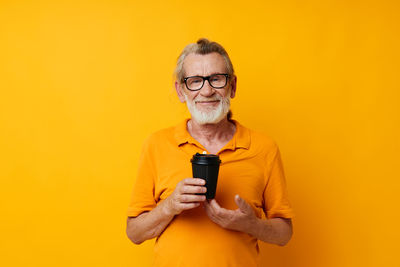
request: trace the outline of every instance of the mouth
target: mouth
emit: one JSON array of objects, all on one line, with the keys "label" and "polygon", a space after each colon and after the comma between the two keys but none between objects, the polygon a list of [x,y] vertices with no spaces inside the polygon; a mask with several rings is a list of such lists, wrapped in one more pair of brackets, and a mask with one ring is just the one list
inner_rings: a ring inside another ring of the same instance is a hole
[{"label": "mouth", "polygon": [[213,100],[211,101],[196,101],[196,104],[207,105],[212,105],[219,102],[219,100]]}]

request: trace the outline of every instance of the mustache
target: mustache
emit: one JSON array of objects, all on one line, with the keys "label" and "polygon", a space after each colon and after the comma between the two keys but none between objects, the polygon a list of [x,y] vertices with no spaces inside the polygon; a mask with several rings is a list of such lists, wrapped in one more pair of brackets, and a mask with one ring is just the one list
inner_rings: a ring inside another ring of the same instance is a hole
[{"label": "mustache", "polygon": [[215,97],[210,97],[208,98],[200,96],[198,96],[193,100],[196,101],[213,101],[222,100],[223,98],[221,96],[217,95],[213,96]]}]

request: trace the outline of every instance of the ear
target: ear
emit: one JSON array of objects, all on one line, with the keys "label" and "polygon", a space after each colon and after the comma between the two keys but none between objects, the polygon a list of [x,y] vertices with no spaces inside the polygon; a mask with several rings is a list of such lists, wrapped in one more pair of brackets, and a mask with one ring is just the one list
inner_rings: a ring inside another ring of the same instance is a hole
[{"label": "ear", "polygon": [[176,80],[175,83],[175,88],[179,99],[181,103],[184,103],[185,101],[185,97],[182,91],[183,90],[182,85],[182,84],[177,82]]},{"label": "ear", "polygon": [[234,76],[231,81],[230,84],[231,82],[231,86],[230,97],[233,98],[235,97],[237,85],[237,76]]}]

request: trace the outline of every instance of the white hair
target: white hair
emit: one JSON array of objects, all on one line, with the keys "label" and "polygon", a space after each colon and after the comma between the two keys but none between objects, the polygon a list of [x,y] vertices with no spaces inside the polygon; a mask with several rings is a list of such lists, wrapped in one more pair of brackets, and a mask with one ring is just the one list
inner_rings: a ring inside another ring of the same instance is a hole
[{"label": "white hair", "polygon": [[181,53],[178,58],[176,67],[174,73],[176,79],[179,83],[183,83],[184,75],[185,77],[185,72],[183,64],[186,57],[191,53],[203,55],[214,53],[214,52],[219,54],[223,57],[226,64],[226,70],[229,75],[230,79],[233,79],[234,75],[235,75],[233,65],[226,50],[218,43],[212,42],[205,38],[201,38],[195,43],[188,44]]}]

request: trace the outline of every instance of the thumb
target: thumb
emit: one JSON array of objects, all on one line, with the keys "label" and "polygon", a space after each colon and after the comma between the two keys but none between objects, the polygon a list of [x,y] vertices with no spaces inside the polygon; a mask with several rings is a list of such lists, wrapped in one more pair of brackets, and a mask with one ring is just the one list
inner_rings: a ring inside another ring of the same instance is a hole
[{"label": "thumb", "polygon": [[251,208],[249,204],[243,199],[238,195],[235,196],[235,201],[240,210],[245,213],[249,213]]}]

